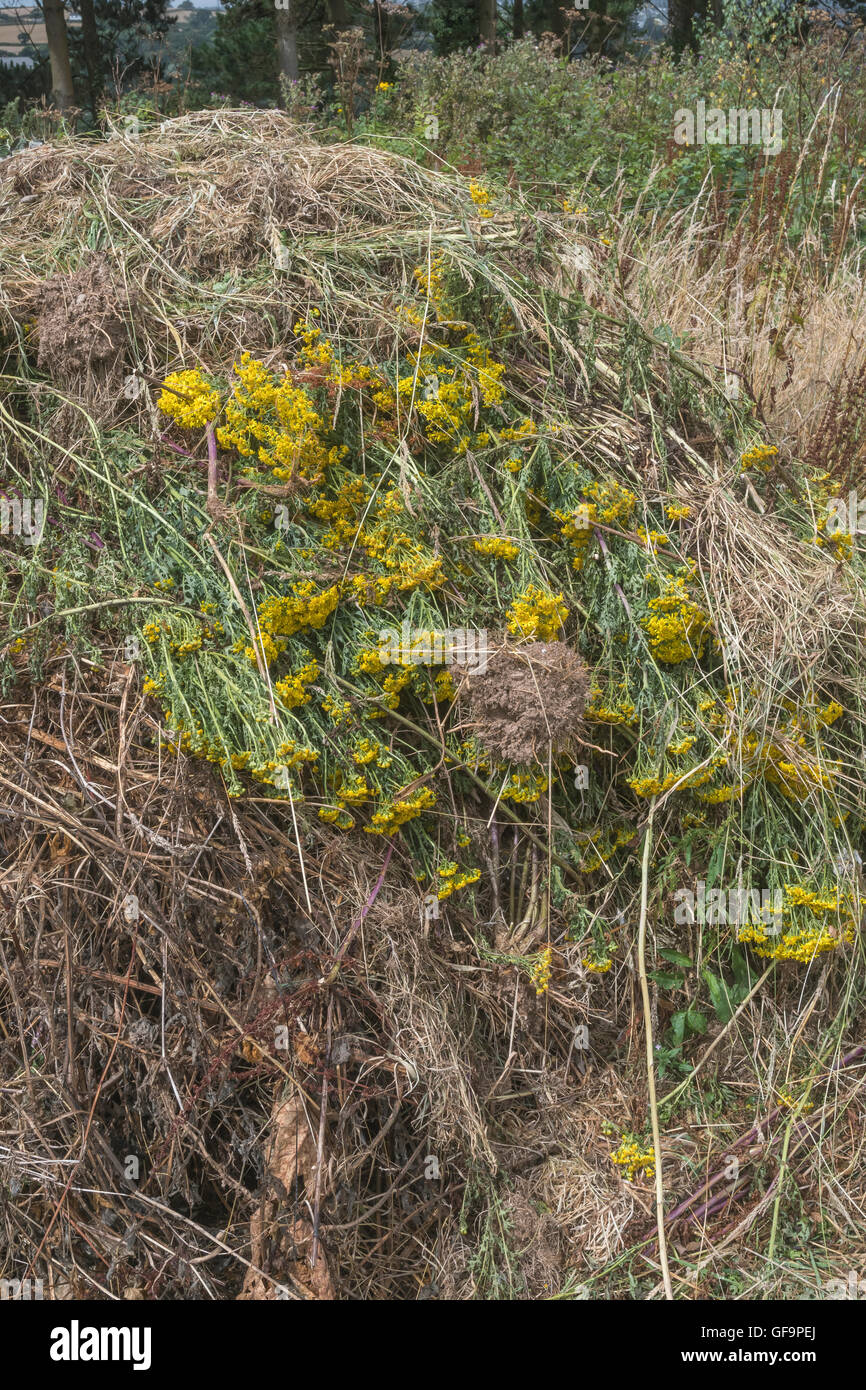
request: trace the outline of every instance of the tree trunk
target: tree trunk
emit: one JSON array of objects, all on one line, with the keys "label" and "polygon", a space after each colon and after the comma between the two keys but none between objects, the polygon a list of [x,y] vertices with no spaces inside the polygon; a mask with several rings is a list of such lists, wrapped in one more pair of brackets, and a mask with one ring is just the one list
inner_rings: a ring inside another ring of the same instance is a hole
[{"label": "tree trunk", "polygon": [[496,15],[497,11],[496,0],[478,0],[479,30],[480,39],[489,46],[494,46],[496,41]]},{"label": "tree trunk", "polygon": [[348,15],[346,5],[346,0],[326,0],[326,5],[329,21],[338,30],[345,29],[349,27]]},{"label": "tree trunk", "polygon": [[277,43],[279,71],[281,76],[291,82],[297,81],[299,76],[298,55],[297,20],[294,0],[275,0],[276,8]]},{"label": "tree trunk", "polygon": [[523,0],[514,0],[513,9],[513,38],[517,40],[524,37],[524,7]]},{"label": "tree trunk", "polygon": [[95,17],[93,0],[77,0],[77,7],[81,17],[81,28],[84,58],[87,71],[90,102],[94,116],[96,116],[102,89],[102,70],[101,53]]},{"label": "tree trunk", "polygon": [[42,0],[42,7],[49,53],[52,81],[52,97],[58,109],[62,111],[74,105],[75,99],[63,0]]},{"label": "tree trunk", "polygon": [[557,37],[564,37],[566,30],[566,22],[563,12],[564,4],[564,0],[548,0],[547,10],[550,32],[554,33]]},{"label": "tree trunk", "polygon": [[707,0],[669,0],[669,24],[671,43],[677,53],[683,52],[686,47],[695,47],[693,23],[695,18],[707,16]]}]

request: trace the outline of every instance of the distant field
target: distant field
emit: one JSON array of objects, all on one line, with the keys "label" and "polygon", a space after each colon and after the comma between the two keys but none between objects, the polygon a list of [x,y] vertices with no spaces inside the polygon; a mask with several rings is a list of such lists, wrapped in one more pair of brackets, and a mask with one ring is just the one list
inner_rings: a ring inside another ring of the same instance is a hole
[{"label": "distant field", "polygon": [[[0,56],[17,57],[27,53],[31,43],[37,46],[43,45],[47,42],[44,23],[38,10],[34,7],[18,7],[0,10]],[[21,39],[22,31],[26,32],[30,41],[22,43]]]}]

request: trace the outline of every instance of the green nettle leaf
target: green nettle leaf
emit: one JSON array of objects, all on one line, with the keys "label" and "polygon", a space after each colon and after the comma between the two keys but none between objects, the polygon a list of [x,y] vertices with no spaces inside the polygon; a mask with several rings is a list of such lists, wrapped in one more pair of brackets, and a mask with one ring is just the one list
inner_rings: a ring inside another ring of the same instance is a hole
[{"label": "green nettle leaf", "polygon": [[658,953],[666,960],[671,963],[682,967],[686,969],[692,969],[694,965],[693,961],[687,956],[682,953],[670,948],[661,948]]},{"label": "green nettle leaf", "polygon": [[686,1015],[686,1022],[690,1030],[703,1035],[707,1031],[708,1021],[705,1015],[694,1007],[690,1007]]},{"label": "green nettle leaf", "polygon": [[680,976],[672,974],[667,974],[656,972],[649,976],[660,988],[666,989],[683,988],[683,981]]},{"label": "green nettle leaf", "polygon": [[684,1040],[686,1028],[686,1020],[687,1016],[686,1011],[678,1011],[671,1016],[671,1032],[676,1046],[681,1047]]},{"label": "green nettle leaf", "polygon": [[726,853],[726,847],[724,839],[721,839],[714,848],[706,873],[705,883],[707,888],[712,887],[718,879],[722,870],[725,861]]},{"label": "green nettle leaf", "polygon": [[738,947],[731,952],[731,963],[735,982],[740,1001],[744,998],[751,988],[751,974],[746,956],[742,949]]},{"label": "green nettle leaf", "polygon": [[733,1012],[727,988],[725,982],[708,970],[704,970],[702,974],[709,991],[712,1004],[717,1017],[722,1024],[726,1024],[731,1017]]}]

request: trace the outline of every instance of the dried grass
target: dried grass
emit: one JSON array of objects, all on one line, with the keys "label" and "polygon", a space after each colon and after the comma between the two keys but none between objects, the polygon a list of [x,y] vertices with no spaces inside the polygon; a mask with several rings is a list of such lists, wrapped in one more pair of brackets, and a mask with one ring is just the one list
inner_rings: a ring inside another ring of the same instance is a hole
[{"label": "dried grass", "polygon": [[[485,798],[466,799],[474,847],[496,885],[475,914],[450,905],[446,919],[427,921],[399,840],[385,859],[361,834],[348,840],[306,821],[302,838],[284,806],[262,796],[231,803],[211,769],[166,754],[131,667],[106,650],[103,664],[56,650],[38,680],[23,666],[0,711],[0,951],[2,1266],[8,1277],[43,1273],[56,1296],[149,1298],[439,1298],[633,1295],[629,1278],[656,1279],[650,1188],[624,1182],[610,1162],[614,1131],[643,1125],[647,1102],[634,956],[629,942],[608,976],[590,976],[541,882],[555,827],[545,816],[494,820]],[[553,352],[568,416],[562,443],[575,459],[602,458],[650,497],[663,494],[693,507],[692,553],[709,601],[764,687],[783,693],[810,673],[820,683],[851,683],[864,636],[863,592],[825,553],[790,546],[785,521],[755,511],[722,430],[657,414],[675,360],[656,344],[629,404],[622,404],[624,366],[612,349],[629,309],[615,297],[590,246],[514,204],[484,229],[471,224],[461,183],[360,146],[318,147],[278,112],[186,116],[136,142],[42,147],[4,163],[0,204],[0,319],[14,360],[47,282],[63,291],[100,258],[117,286],[110,348],[96,374],[82,324],[82,371],[61,363],[52,390],[32,372],[16,384],[33,418],[66,395],[68,430],[49,442],[70,473],[86,443],[110,426],[152,441],[157,430],[149,391],[118,401],[116,383],[133,372],[152,387],[172,365],[226,370],[243,347],[279,364],[293,320],[319,305],[335,336],[364,341],[381,361],[397,340],[392,310],[415,264],[444,245],[469,284],[498,291],[524,334],[525,354],[510,364],[518,400],[539,402]],[[759,242],[745,243],[725,273],[681,274],[708,225],[694,222],[674,245],[650,242],[628,287],[633,309],[653,299],[653,316],[702,336],[692,380],[717,399],[726,369],[744,371],[792,449],[806,450],[831,372],[862,361],[860,293],[848,264],[812,303],[803,334],[821,355],[797,375],[748,326]],[[672,1209],[700,1187],[756,1095],[765,1115],[796,1044],[818,1059],[851,980],[824,972],[755,999],[729,1029],[663,1145]],[[862,1064],[837,1073],[819,1112],[829,1146],[810,1128],[797,1136],[786,1177],[838,1223],[841,1250],[862,1215]],[[767,1248],[748,1244],[772,1208],[773,1191],[672,1233],[682,1258],[677,1291],[692,1298],[730,1275],[730,1245],[741,1264],[733,1296],[752,1296]],[[586,299],[612,311],[584,353],[549,320],[537,287],[566,290],[580,280]],[[555,941],[556,976],[543,999],[509,957]],[[20,464],[34,438],[9,427],[8,448]],[[774,1164],[778,1130],[749,1156]],[[575,1026],[591,1026],[592,1051],[575,1050]],[[605,890],[592,890],[599,920],[609,914]],[[822,1251],[828,1272],[852,1258]],[[532,247],[539,226],[547,239],[536,263]],[[724,1091],[724,1126],[711,1104]],[[498,890],[511,873],[510,905]],[[579,879],[572,900],[591,897]]]}]

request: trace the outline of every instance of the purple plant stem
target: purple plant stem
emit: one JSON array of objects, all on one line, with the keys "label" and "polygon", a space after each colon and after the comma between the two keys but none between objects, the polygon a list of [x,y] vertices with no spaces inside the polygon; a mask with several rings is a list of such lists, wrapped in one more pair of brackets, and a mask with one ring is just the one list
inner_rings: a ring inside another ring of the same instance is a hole
[{"label": "purple plant stem", "polygon": [[165,434],[160,434],[158,439],[170,449],[178,454],[189,458],[194,459],[194,454],[172,442]]},{"label": "purple plant stem", "polygon": [[[628,601],[622,588],[618,582],[614,580],[613,585],[621,601],[630,620],[633,621],[631,610]],[[611,557],[601,532],[597,529],[593,527],[593,533],[598,541],[605,559],[606,564],[609,565]]]},{"label": "purple plant stem", "polygon": [[[738,1225],[743,1219],[742,1215],[738,1215],[735,1219],[724,1226],[715,1233],[716,1239],[721,1239]],[[779,1182],[781,1173],[777,1173],[770,1183],[764,1195],[768,1199],[773,1193]]]},{"label": "purple plant stem", "polygon": [[217,448],[216,439],[212,423],[208,422],[206,429],[208,456],[207,509],[210,514],[214,515],[218,508],[217,485]]},{"label": "purple plant stem", "polygon": [[[678,1204],[665,1218],[665,1225],[669,1224],[688,1211],[690,1207],[726,1177],[726,1166],[720,1169],[695,1192]],[[779,1106],[769,1114],[765,1120],[756,1124],[750,1131],[732,1144],[723,1153],[723,1158],[760,1137],[763,1143],[763,1133],[786,1108]],[[844,1068],[866,1055],[866,1046],[859,1046],[830,1066],[828,1073]],[[717,1202],[724,1204],[726,1197],[717,1197],[704,1204],[707,1210]],[[700,1219],[700,1213],[705,1208],[699,1208],[697,1212],[691,1213],[689,1219]],[[808,1121],[800,1121],[797,1128],[808,1125]],[[774,1143],[778,1136],[769,1141]]]},{"label": "purple plant stem", "polygon": [[498,911],[500,904],[499,881],[499,870],[500,858],[499,837],[498,828],[494,819],[491,823],[490,829],[493,869],[494,908]]},{"label": "purple plant stem", "polygon": [[[720,1194],[688,1214],[688,1221],[700,1221],[711,1215],[715,1214],[738,1196],[742,1195],[744,1190],[749,1184],[745,1182],[734,1186],[730,1191]],[[801,1120],[794,1127],[794,1133],[805,1136],[808,1132],[810,1124],[809,1120]],[[774,1146],[781,1138],[781,1134],[777,1134],[770,1139],[768,1148]]]}]

